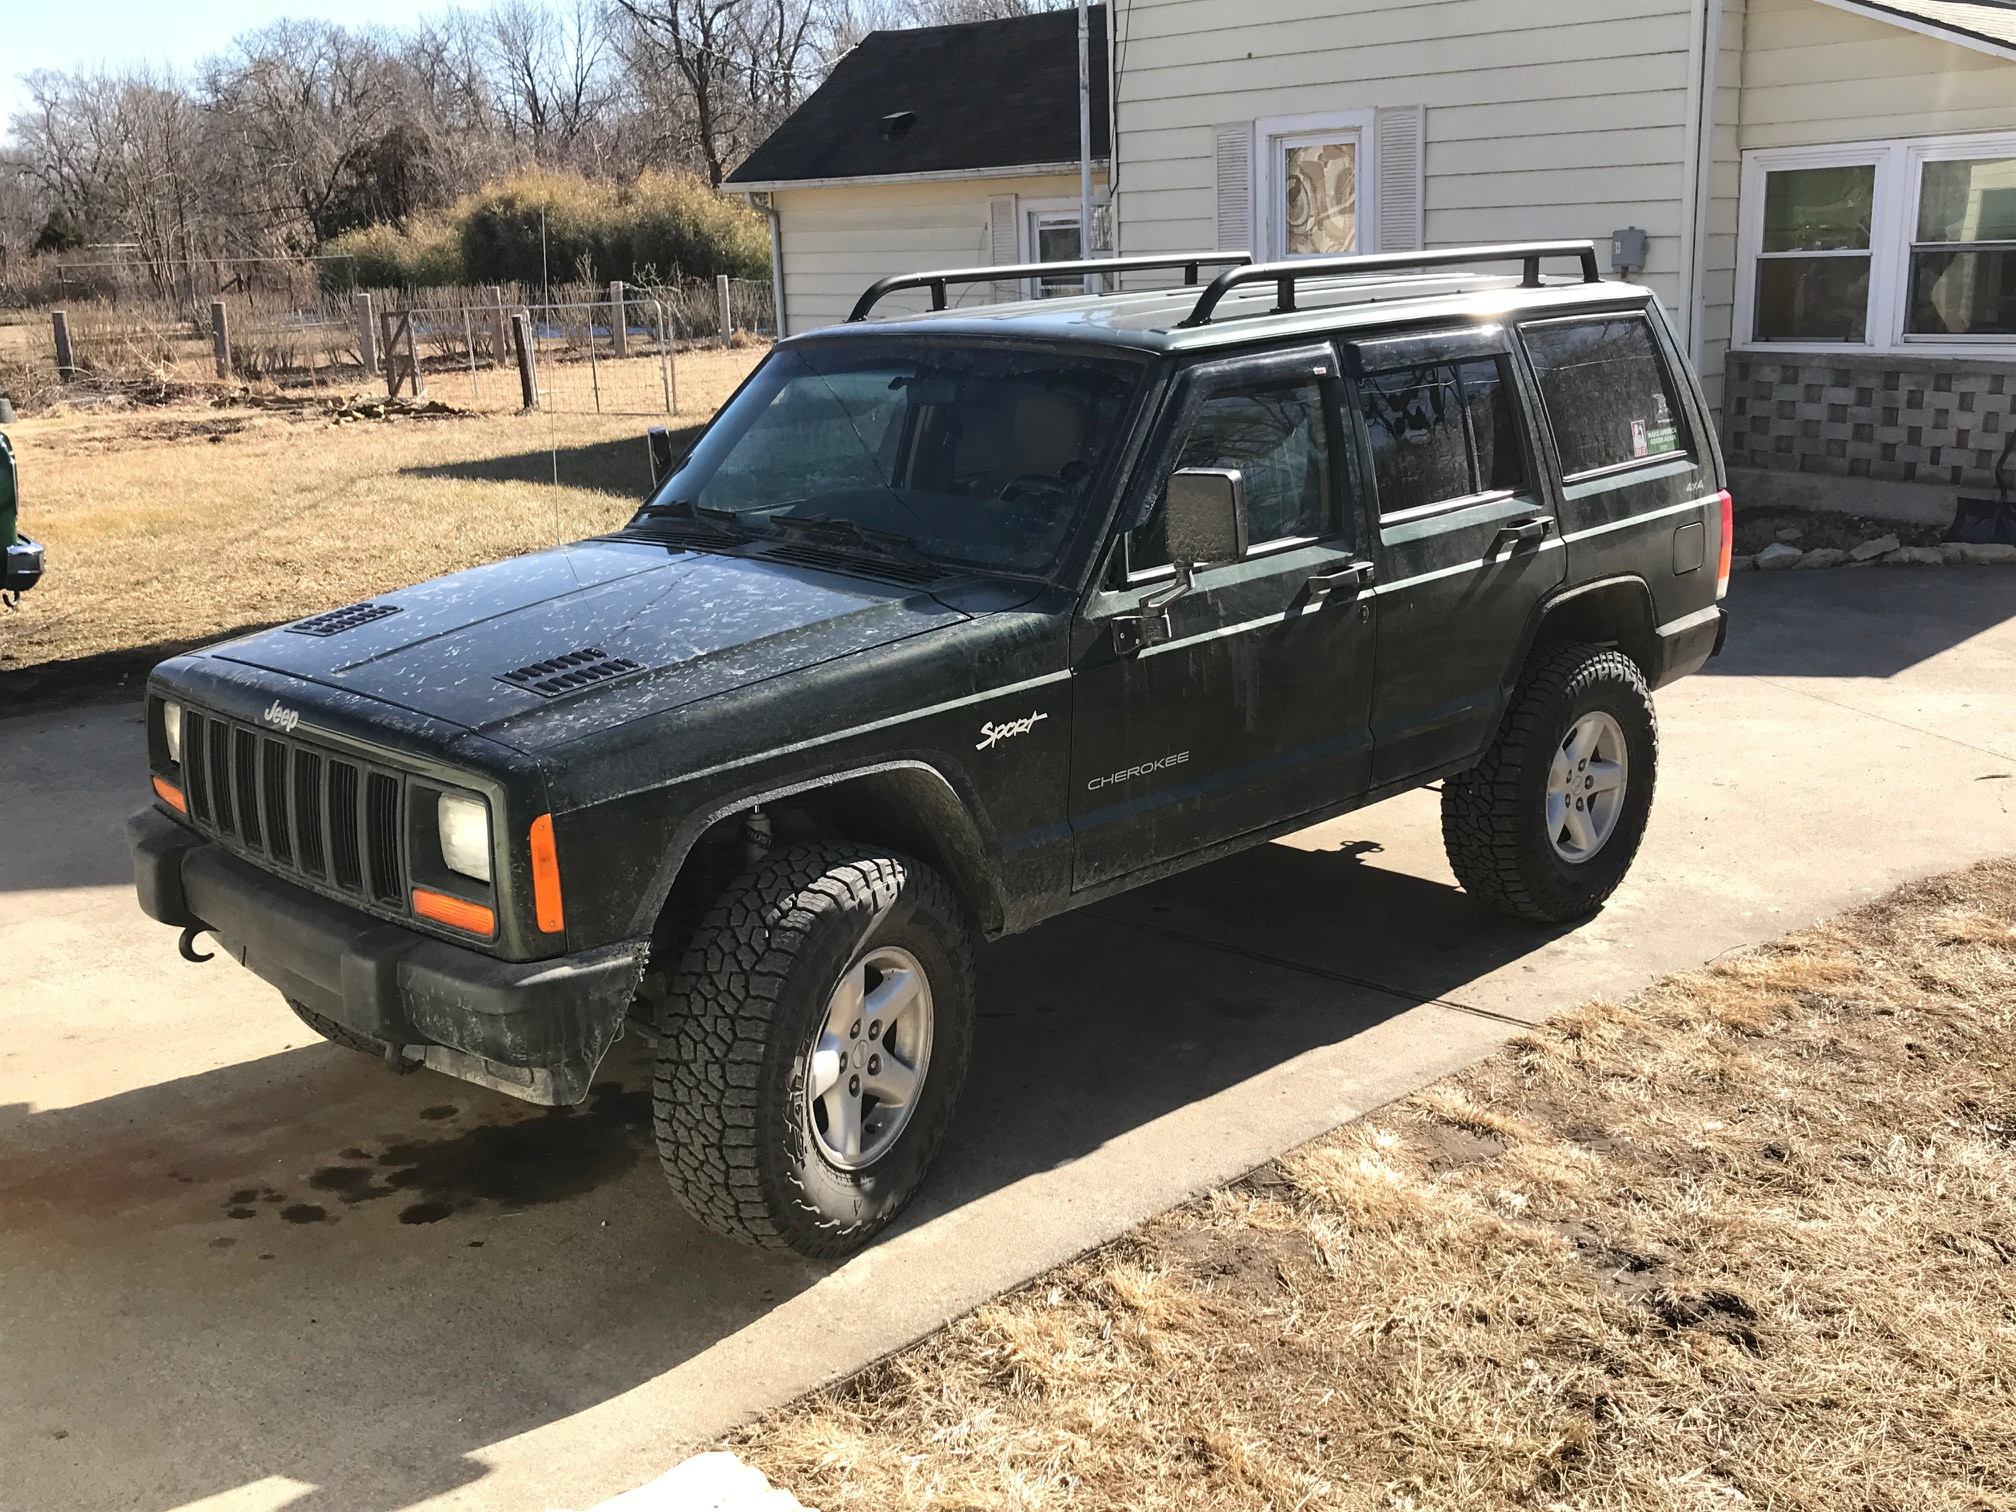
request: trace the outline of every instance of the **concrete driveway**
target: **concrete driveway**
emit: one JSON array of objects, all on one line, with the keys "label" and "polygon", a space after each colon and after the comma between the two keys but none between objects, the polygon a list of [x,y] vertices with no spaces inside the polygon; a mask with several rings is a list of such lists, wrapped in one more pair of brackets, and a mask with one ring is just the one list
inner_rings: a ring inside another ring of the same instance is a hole
[{"label": "concrete driveway", "polygon": [[1599,919],[1553,935],[1496,920],[1456,891],[1441,857],[1433,793],[1416,793],[1060,921],[986,951],[977,1064],[950,1142],[912,1222],[840,1268],[751,1253],[702,1233],[674,1207],[649,1150],[646,1060],[621,1045],[589,1107],[550,1114],[428,1074],[405,1077],[307,1036],[267,987],[227,962],[190,967],[132,905],[119,826],[142,794],[138,711],[126,704],[0,722],[0,1424],[0,1504],[13,1509],[351,1509],[581,1506],[662,1472],[688,1444],[877,1356],[1138,1219],[1480,1056],[1557,1008],[1782,932],[1914,876],[2016,848],[2016,571],[1949,568],[1747,576],[1738,580],[1730,646],[1713,671],[1660,694],[1664,758],[1651,832],[1632,878]]}]

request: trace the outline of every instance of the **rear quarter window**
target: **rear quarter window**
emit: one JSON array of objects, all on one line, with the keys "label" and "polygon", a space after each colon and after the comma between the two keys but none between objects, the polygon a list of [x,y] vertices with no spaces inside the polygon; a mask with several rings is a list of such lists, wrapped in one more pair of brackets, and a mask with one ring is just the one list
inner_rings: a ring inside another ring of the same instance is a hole
[{"label": "rear quarter window", "polygon": [[1571,478],[1688,451],[1690,447],[1674,383],[1648,319],[1643,314],[1620,314],[1529,323],[1521,328],[1559,454],[1563,476]]}]

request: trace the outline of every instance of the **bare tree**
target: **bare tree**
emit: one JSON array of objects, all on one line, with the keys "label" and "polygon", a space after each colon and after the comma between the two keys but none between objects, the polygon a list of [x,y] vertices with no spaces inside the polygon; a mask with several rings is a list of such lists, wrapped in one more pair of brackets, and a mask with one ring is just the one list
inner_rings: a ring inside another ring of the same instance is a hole
[{"label": "bare tree", "polygon": [[511,133],[538,162],[570,162],[583,153],[593,158],[592,139],[604,123],[616,92],[609,70],[611,54],[603,10],[588,0],[575,0],[571,8],[561,13],[535,0],[499,0],[483,21],[485,46],[496,107]]}]

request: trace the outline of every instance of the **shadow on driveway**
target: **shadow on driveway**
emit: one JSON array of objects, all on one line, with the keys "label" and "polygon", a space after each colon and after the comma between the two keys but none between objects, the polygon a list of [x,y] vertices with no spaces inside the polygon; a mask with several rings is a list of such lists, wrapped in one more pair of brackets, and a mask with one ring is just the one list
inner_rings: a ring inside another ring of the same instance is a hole
[{"label": "shadow on driveway", "polygon": [[1724,654],[1703,669],[1715,675],[1888,678],[2016,617],[2016,571],[2008,567],[1880,567],[1740,574],[1733,580],[1728,605],[1733,621]]},{"label": "shadow on driveway", "polygon": [[[77,1486],[79,1503],[165,1509],[276,1474],[318,1486],[289,1512],[356,1512],[413,1502],[481,1477],[474,1451],[608,1400],[689,1360],[820,1281],[828,1266],[738,1248],[687,1220],[659,1175],[650,1138],[649,1060],[633,1039],[618,1047],[588,1105],[549,1112],[428,1074],[397,1077],[363,1057],[319,1044],[54,1112],[0,1109],[0,1260],[11,1280],[0,1303],[14,1368],[1,1386],[19,1504],[63,1505],[51,1486]],[[1318,853],[1271,845],[1138,893],[1129,915],[1075,914],[983,951],[976,1059],[957,1119],[910,1229],[1316,1048],[1337,1043],[1543,944],[1549,935],[1491,921],[1455,889],[1365,865],[1356,846]],[[1266,928],[1293,898],[1327,918],[1329,943],[1355,971],[1276,962]],[[1407,991],[1367,988],[1404,961],[1413,963]],[[903,1292],[882,1290],[876,1307],[904,1309]]]}]

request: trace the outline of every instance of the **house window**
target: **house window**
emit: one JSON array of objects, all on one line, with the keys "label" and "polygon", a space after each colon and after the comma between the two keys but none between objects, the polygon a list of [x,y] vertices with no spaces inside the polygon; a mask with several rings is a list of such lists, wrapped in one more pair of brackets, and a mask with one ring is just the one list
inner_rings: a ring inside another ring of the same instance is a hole
[{"label": "house window", "polygon": [[1942,348],[1956,352],[2016,347],[2016,133],[1761,151],[1746,155],[1736,337],[1739,344],[1809,348],[1853,346],[1874,350]]},{"label": "house window", "polygon": [[1376,247],[1371,196],[1361,194],[1373,131],[1373,111],[1351,111],[1308,116],[1262,119],[1255,123],[1259,178],[1259,200],[1266,229],[1266,252],[1273,257],[1353,255]]},{"label": "house window", "polygon": [[1357,235],[1357,196],[1359,143],[1356,132],[1340,137],[1324,135],[1281,140],[1280,244],[1286,256],[1353,254],[1360,250]]},{"label": "house window", "polygon": [[[1028,239],[1036,263],[1082,260],[1080,212],[1075,208],[1069,211],[1031,211],[1029,218]],[[1034,297],[1052,297],[1085,293],[1083,278],[1042,278],[1034,281]]]},{"label": "house window", "polygon": [[1765,174],[1764,225],[1757,269],[1756,339],[1863,342],[1867,333],[1875,175],[1873,163],[1846,166],[1778,169]]},{"label": "house window", "polygon": [[1931,161],[1921,164],[1916,235],[1911,249],[1906,334],[1917,336],[2016,336],[2016,155],[1997,158]]}]

